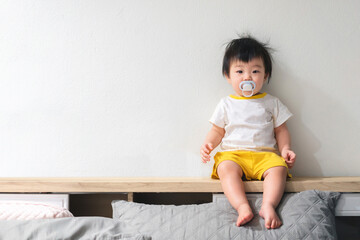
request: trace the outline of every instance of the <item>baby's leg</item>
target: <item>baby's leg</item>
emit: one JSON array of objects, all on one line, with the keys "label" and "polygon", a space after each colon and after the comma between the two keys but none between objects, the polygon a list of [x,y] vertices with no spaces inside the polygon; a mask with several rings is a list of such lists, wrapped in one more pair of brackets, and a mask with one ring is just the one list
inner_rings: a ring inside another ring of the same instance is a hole
[{"label": "baby's leg", "polygon": [[237,211],[239,215],[237,220],[236,225],[239,226],[243,225],[250,221],[254,216],[251,209],[245,194],[245,190],[244,185],[242,179],[243,172],[240,166],[232,161],[222,161],[217,168],[217,172],[220,179],[223,191],[230,203]]},{"label": "baby's leg", "polygon": [[275,210],[279,203],[282,197],[285,187],[287,172],[287,168],[280,166],[278,167],[274,167],[267,170],[263,175],[264,179],[263,188],[263,199],[262,206],[260,210],[259,215],[264,218],[265,222],[265,227],[269,229],[272,228],[276,228],[281,227],[282,223],[277,214]]}]

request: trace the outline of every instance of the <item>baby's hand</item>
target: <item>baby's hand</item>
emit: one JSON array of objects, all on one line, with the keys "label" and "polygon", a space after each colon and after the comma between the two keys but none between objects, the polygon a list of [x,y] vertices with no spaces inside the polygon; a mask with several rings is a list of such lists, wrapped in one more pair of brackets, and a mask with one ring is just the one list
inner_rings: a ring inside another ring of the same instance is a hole
[{"label": "baby's hand", "polygon": [[201,146],[200,152],[203,163],[205,163],[209,161],[210,161],[210,154],[213,149],[213,145],[210,143],[206,143]]},{"label": "baby's hand", "polygon": [[283,158],[284,158],[287,165],[290,170],[294,165],[296,160],[296,155],[292,150],[288,149],[284,149],[281,154]]}]

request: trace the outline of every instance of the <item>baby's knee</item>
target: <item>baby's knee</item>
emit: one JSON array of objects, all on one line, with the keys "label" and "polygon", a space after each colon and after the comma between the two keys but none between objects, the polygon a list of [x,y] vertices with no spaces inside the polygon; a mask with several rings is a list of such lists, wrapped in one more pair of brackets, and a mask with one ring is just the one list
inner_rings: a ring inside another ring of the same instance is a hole
[{"label": "baby's knee", "polygon": [[217,173],[220,178],[220,179],[225,176],[233,175],[234,174],[240,176],[241,179],[243,172],[241,168],[238,164],[232,161],[224,161],[220,163],[217,168]]},{"label": "baby's knee", "polygon": [[264,178],[270,174],[273,175],[273,174],[279,176],[284,176],[282,177],[286,178],[288,173],[288,169],[286,167],[282,166],[276,166],[278,167],[273,167],[269,169],[264,172],[263,177]]}]

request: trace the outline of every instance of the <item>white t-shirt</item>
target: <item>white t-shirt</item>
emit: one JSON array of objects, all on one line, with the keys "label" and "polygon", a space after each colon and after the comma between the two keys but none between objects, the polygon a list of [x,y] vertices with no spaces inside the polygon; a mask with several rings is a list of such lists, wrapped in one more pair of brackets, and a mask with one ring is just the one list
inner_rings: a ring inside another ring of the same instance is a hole
[{"label": "white t-shirt", "polygon": [[276,145],[276,141],[274,133],[274,128],[278,127],[288,120],[292,115],[285,105],[281,103],[279,99],[266,93],[262,93],[248,98],[244,97],[239,97],[231,95],[221,99],[209,121],[217,126],[225,129],[225,133],[220,146],[223,151],[245,150],[256,151],[270,151],[277,152]]}]

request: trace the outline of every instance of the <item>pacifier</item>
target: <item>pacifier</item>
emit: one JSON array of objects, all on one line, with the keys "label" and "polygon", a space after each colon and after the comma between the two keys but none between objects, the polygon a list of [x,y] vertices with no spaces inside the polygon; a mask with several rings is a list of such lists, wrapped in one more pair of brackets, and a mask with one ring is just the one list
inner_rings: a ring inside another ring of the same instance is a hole
[{"label": "pacifier", "polygon": [[[239,85],[240,90],[242,91],[242,95],[245,97],[251,97],[254,93],[254,91],[256,87],[256,83],[254,81],[250,80],[251,81],[242,81]],[[245,92],[251,92],[251,94],[245,94]]]}]

